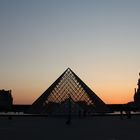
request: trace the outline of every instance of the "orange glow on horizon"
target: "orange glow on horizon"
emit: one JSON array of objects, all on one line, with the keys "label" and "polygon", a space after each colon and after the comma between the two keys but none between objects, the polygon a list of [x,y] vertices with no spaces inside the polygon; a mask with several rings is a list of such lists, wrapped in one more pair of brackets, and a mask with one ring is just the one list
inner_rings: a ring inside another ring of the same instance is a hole
[{"label": "orange glow on horizon", "polygon": [[[133,101],[134,91],[134,89],[136,86],[137,81],[136,81],[135,77],[130,78],[130,80],[126,78],[127,79],[120,77],[113,77],[102,78],[104,77],[100,75],[100,77],[96,76],[96,75],[92,77],[86,77],[86,75],[81,76],[79,75],[78,75],[89,88],[98,96],[107,104],[120,104],[127,103]],[[39,96],[43,94],[46,89],[58,78],[59,74],[57,74],[53,76],[55,77],[50,76],[48,79],[42,76],[41,76],[38,78],[37,79],[34,75],[33,78],[35,79],[27,79],[27,80],[26,84],[24,80],[22,83],[22,81],[13,85],[15,87],[12,91],[12,94],[14,98],[14,104],[32,104]],[[85,79],[94,79],[95,82],[87,80]],[[78,73],[77,71],[76,75]],[[23,86],[24,84],[24,88]]]},{"label": "orange glow on horizon", "polygon": [[[131,101],[133,101],[134,90],[129,88],[121,88],[115,87],[110,89],[106,88],[98,89],[95,90],[95,88],[91,90],[96,93],[95,94],[101,98],[106,104],[116,104],[127,103]],[[44,90],[37,89],[33,90],[29,89],[25,90],[22,89],[14,90],[12,94],[14,98],[14,104],[32,104],[47,88]]]}]

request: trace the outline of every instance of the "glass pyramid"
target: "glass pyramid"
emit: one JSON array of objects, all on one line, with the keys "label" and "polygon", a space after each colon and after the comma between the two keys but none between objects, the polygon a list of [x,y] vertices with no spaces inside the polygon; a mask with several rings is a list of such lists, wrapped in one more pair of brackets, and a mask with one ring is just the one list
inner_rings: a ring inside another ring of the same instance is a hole
[{"label": "glass pyramid", "polygon": [[78,112],[97,113],[104,113],[109,111],[109,110],[104,102],[87,86],[69,67],[50,87],[49,87],[33,104],[32,104],[29,110],[29,113],[44,114],[44,113],[51,114],[67,114],[69,111],[69,106],[71,106],[71,113],[76,114],[80,113]]}]

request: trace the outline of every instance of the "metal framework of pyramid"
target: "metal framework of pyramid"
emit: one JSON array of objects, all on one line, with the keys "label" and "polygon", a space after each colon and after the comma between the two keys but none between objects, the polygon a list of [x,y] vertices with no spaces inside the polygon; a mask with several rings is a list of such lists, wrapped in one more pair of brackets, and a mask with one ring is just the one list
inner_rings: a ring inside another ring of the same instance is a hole
[{"label": "metal framework of pyramid", "polygon": [[76,113],[80,112],[78,111],[83,111],[100,113],[104,113],[109,111],[109,110],[104,102],[87,86],[69,67],[50,87],[49,87],[33,104],[32,104],[29,110],[29,113],[43,114],[44,113],[60,113],[64,114],[68,112],[69,106],[70,103],[71,105],[71,112]]}]

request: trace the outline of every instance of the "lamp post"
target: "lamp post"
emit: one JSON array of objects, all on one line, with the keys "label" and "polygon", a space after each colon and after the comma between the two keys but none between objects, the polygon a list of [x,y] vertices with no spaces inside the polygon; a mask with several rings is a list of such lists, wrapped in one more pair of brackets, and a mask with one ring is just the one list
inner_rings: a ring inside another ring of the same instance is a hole
[{"label": "lamp post", "polygon": [[68,98],[68,117],[66,123],[66,124],[70,125],[68,124],[71,124],[71,98],[69,93]]}]

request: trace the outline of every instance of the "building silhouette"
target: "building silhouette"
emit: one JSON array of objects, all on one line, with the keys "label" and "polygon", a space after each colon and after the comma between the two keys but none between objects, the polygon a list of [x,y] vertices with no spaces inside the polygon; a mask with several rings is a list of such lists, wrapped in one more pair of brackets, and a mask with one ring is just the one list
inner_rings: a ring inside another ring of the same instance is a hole
[{"label": "building silhouette", "polygon": [[6,90],[2,89],[1,91],[0,89],[0,110],[3,111],[7,111],[11,110],[13,103],[13,99],[11,91],[12,92],[11,90]]},{"label": "building silhouette", "polygon": [[140,109],[140,74],[139,72],[139,77],[137,85],[138,85],[138,86],[137,90],[135,87],[134,99],[134,102],[136,106],[136,107]]}]

